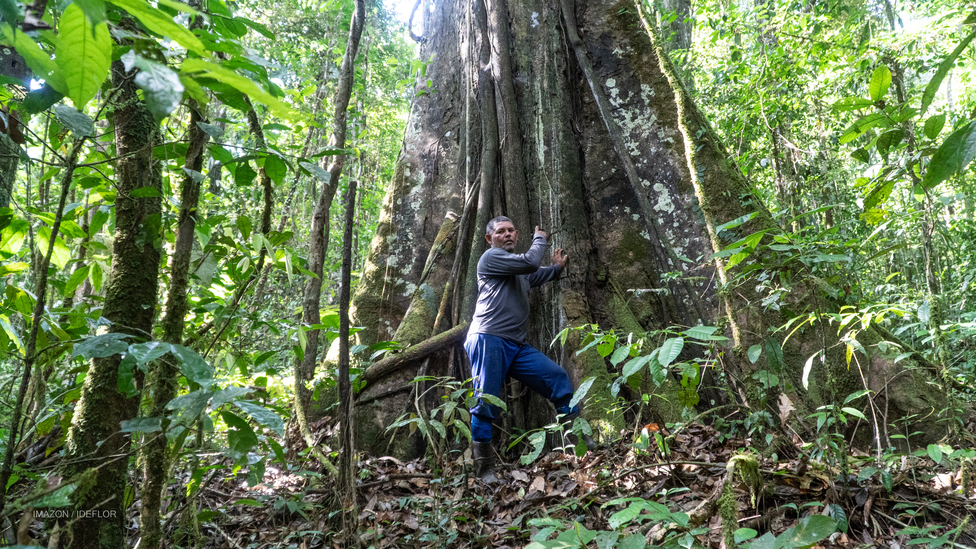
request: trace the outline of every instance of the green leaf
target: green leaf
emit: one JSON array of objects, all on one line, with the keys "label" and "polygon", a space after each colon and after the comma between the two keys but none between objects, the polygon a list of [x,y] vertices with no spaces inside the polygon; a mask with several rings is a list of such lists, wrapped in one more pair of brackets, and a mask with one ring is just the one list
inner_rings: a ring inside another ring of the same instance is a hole
[{"label": "green leaf", "polygon": [[121,57],[127,71],[136,68],[140,71],[136,74],[134,81],[144,92],[147,106],[156,118],[160,119],[168,115],[178,107],[183,98],[184,86],[176,72],[164,65],[149,60],[135,54],[132,49]]},{"label": "green leaf", "polygon": [[943,457],[943,453],[941,447],[936,444],[929,444],[927,448],[927,452],[930,458],[937,464],[941,463]]},{"label": "green leaf", "polygon": [[884,113],[871,113],[855,121],[852,125],[839,139],[839,144],[845,144],[855,139],[873,127],[883,123],[888,126],[890,122]]},{"label": "green leaf", "polygon": [[182,372],[185,377],[205,388],[209,387],[213,382],[213,369],[201,356],[194,351],[178,344],[173,344],[173,354],[179,359],[182,364]]},{"label": "green leaf", "polygon": [[135,376],[136,362],[132,357],[128,356],[119,362],[117,378],[117,386],[118,392],[128,397],[132,397],[138,395],[138,390],[135,385]]},{"label": "green leaf", "polygon": [[704,341],[709,341],[711,337],[719,328],[712,326],[696,326],[684,331],[685,336]]},{"label": "green leaf", "polygon": [[788,529],[776,538],[774,549],[804,547],[812,545],[828,537],[837,530],[837,522],[832,518],[821,515],[812,515],[802,519],[794,526]]},{"label": "green leaf", "polygon": [[892,76],[890,71],[886,65],[879,65],[875,70],[869,84],[869,93],[872,101],[879,101],[884,98],[892,82]]},{"label": "green leaf", "polygon": [[4,265],[0,265],[0,276],[4,276],[27,270],[31,266],[25,262],[15,262],[13,263],[9,263]]},{"label": "green leaf", "polygon": [[66,298],[74,294],[75,290],[87,279],[90,271],[90,265],[84,265],[76,270],[71,276],[65,285],[63,294]]},{"label": "green leaf", "polygon": [[836,112],[844,112],[869,107],[873,105],[873,101],[861,98],[853,97],[849,97],[836,101],[833,105],[833,110]]},{"label": "green leaf", "polygon": [[76,107],[81,109],[93,98],[107,77],[111,62],[112,40],[105,22],[94,26],[79,6],[73,3],[64,10],[59,23],[59,42],[55,52],[55,58],[63,76],[67,89],[66,96],[70,98]]},{"label": "green leaf", "polygon": [[625,363],[621,374],[623,378],[628,378],[638,372],[653,358],[653,354],[649,355],[646,355],[634,358]]},{"label": "green leaf", "polygon": [[211,78],[232,87],[258,101],[268,106],[270,110],[280,117],[286,119],[292,119],[294,114],[289,106],[273,96],[249,79],[217,64],[194,58],[185,60],[181,68],[182,72],[189,74],[194,73],[196,78]]},{"label": "green leaf", "polygon": [[73,3],[79,6],[88,18],[92,25],[97,25],[106,21],[106,12],[104,0],[74,0]]},{"label": "green leaf", "polygon": [[661,346],[657,357],[662,367],[666,368],[676,359],[683,349],[684,343],[684,339],[680,337],[667,339]]},{"label": "green leaf", "polygon": [[882,484],[886,490],[886,491],[891,492],[893,488],[893,478],[890,472],[886,471],[881,471],[881,478]]},{"label": "green leaf", "polygon": [[236,220],[236,225],[242,236],[244,240],[251,240],[251,233],[253,226],[251,221],[248,216],[244,215],[239,215]]},{"label": "green leaf", "polygon": [[145,0],[107,0],[111,3],[125,10],[135,17],[151,31],[161,36],[171,38],[187,49],[201,56],[207,56],[207,50],[201,41],[185,27],[174,22],[173,18],[158,9],[153,7]]},{"label": "green leaf", "polygon": [[750,539],[754,538],[759,534],[756,530],[748,528],[738,528],[734,533],[734,539],[735,543],[739,544]]},{"label": "green leaf", "polygon": [[258,441],[257,437],[247,421],[228,411],[225,411],[220,414],[225,423],[233,429],[228,432],[229,457],[236,460],[241,458],[257,445]]},{"label": "green leaf", "polygon": [[613,353],[611,359],[611,364],[615,366],[617,365],[629,356],[630,349],[630,345],[625,345],[616,349]]},{"label": "green leaf", "polygon": [[762,352],[762,344],[751,345],[747,352],[747,355],[751,363],[755,364]]},{"label": "green leaf", "polygon": [[608,520],[610,528],[617,529],[628,524],[638,517],[644,509],[645,505],[644,502],[638,502],[634,501],[627,508],[612,514]]},{"label": "green leaf", "polygon": [[574,408],[578,403],[582,401],[588,391],[596,379],[596,377],[592,376],[582,381],[573,396],[573,397],[568,405],[569,408]]},{"label": "green leaf", "polygon": [[895,147],[902,141],[904,134],[903,129],[897,128],[888,131],[880,135],[877,141],[876,146],[879,153],[886,156],[891,148]]},{"label": "green leaf", "polygon": [[[53,492],[43,496],[32,502],[31,506],[38,509],[49,508],[55,508],[68,507],[72,505],[70,497],[76,488],[76,484],[67,484],[59,488]],[[36,549],[35,545],[30,549]]]},{"label": "green leaf", "polygon": [[966,124],[951,134],[936,151],[929,163],[921,185],[926,189],[931,189],[946,180],[954,174],[959,173],[971,162],[976,152],[976,119]]},{"label": "green leaf", "polygon": [[208,134],[211,138],[215,139],[219,139],[223,136],[224,132],[223,128],[219,125],[206,123],[197,121],[197,124],[201,130]]},{"label": "green leaf", "polygon": [[247,161],[237,163],[237,167],[234,171],[234,176],[235,184],[239,186],[247,186],[252,184],[257,175],[257,174]]},{"label": "green leaf", "polygon": [[44,86],[37,90],[32,90],[26,95],[22,104],[22,109],[29,114],[37,114],[46,111],[63,98],[63,94],[58,92],[46,81]]},{"label": "green leaf", "polygon": [[864,210],[867,211],[884,204],[891,195],[892,194],[895,182],[893,181],[883,181],[871,190],[864,201]]},{"label": "green leaf", "polygon": [[163,356],[171,351],[172,347],[169,343],[156,341],[140,343],[129,345],[127,353],[131,356],[141,365],[146,364]]},{"label": "green leaf", "polygon": [[214,391],[202,390],[197,390],[178,397],[171,400],[166,404],[166,409],[179,412],[180,416],[190,422],[195,421],[203,411],[214,394]]},{"label": "green leaf", "polygon": [[976,37],[976,30],[967,36],[955,49],[952,53],[941,62],[936,73],[927,85],[923,93],[921,104],[921,113],[924,114],[933,101],[945,77],[955,64],[955,61]]},{"label": "green leaf", "polygon": [[934,140],[941,132],[944,127],[946,119],[945,113],[931,116],[927,119],[924,125],[924,133],[929,139]]},{"label": "green leaf", "polygon": [[0,0],[0,18],[2,18],[2,23],[9,25],[13,28],[17,28],[20,20],[20,11],[18,3],[16,0]]},{"label": "green leaf", "polygon": [[264,168],[266,173],[276,185],[281,185],[287,172],[287,164],[278,156],[274,154],[268,154],[265,158]]},{"label": "green leaf", "polygon": [[842,407],[842,411],[848,414],[858,418],[862,420],[867,421],[867,419],[864,414],[860,411],[856,409],[849,407]]},{"label": "green leaf", "polygon": [[42,79],[61,95],[67,95],[68,89],[58,64],[51,58],[50,54],[42,49],[28,36],[18,29],[12,33],[10,27],[0,24],[0,32],[5,43],[12,44],[15,50],[24,58],[25,62],[33,73],[35,78]]},{"label": "green leaf", "polygon": [[121,427],[120,432],[157,432],[162,430],[162,418],[158,417],[146,418],[148,417],[143,417],[121,422]]},{"label": "green leaf", "polygon": [[125,352],[130,345],[123,340],[131,336],[127,334],[117,333],[109,333],[92,337],[86,338],[79,342],[74,344],[72,353],[70,359],[81,357],[87,359],[107,357]]},{"label": "green leaf", "polygon": [[848,517],[844,509],[840,505],[834,504],[830,504],[829,507],[831,515],[837,522],[837,529],[845,533],[848,531],[849,525]]},{"label": "green leaf", "polygon": [[326,170],[316,164],[308,162],[299,162],[300,166],[316,177],[327,185],[331,184],[330,183],[331,174]]},{"label": "green leaf", "polygon": [[90,117],[67,105],[59,104],[54,107],[54,114],[62,124],[74,134],[76,138],[81,137],[94,136],[94,123]]},{"label": "green leaf", "polygon": [[284,421],[278,413],[261,405],[245,401],[238,401],[234,403],[248,414],[258,423],[267,427],[282,437],[284,430]]}]

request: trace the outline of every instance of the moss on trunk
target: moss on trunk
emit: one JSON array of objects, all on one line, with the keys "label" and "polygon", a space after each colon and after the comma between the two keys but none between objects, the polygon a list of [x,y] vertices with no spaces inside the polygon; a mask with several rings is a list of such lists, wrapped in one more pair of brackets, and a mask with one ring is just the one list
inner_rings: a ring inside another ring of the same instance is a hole
[{"label": "moss on trunk", "polygon": [[[121,88],[113,121],[116,133],[116,149],[119,159],[116,171],[117,199],[111,280],[107,287],[103,316],[111,322],[110,332],[131,334],[135,339],[149,339],[156,311],[161,238],[160,217],[162,182],[160,169],[152,156],[152,147],[158,140],[158,126],[152,114],[138,96],[131,75],[127,76],[121,62],[112,63],[112,77],[115,85]],[[77,520],[72,523],[66,547],[82,549],[124,547],[126,543],[124,495],[127,475],[129,435],[120,431],[122,422],[135,417],[139,402],[138,396],[126,397],[118,391],[119,355],[93,360],[86,376],[67,441],[62,471],[64,477],[73,481],[83,480],[71,497],[75,510],[80,512],[99,511],[105,520]],[[147,187],[160,191],[155,197],[135,198],[130,195],[133,190]]]}]

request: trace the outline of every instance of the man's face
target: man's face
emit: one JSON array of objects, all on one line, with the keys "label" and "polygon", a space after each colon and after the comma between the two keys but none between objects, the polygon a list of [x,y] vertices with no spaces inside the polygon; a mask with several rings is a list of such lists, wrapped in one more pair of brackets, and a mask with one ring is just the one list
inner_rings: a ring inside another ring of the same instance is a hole
[{"label": "man's face", "polygon": [[513,253],[518,239],[518,232],[512,223],[507,221],[502,221],[495,224],[494,228],[491,234],[485,236],[486,240],[492,247],[501,248],[510,253]]}]

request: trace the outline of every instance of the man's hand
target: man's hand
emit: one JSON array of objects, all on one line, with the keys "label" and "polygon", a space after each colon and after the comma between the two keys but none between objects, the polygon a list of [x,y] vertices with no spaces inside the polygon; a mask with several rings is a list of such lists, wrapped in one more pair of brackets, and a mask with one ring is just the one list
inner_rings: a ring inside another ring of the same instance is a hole
[{"label": "man's hand", "polygon": [[552,259],[552,264],[557,266],[563,269],[567,263],[568,259],[568,255],[562,248],[558,248],[553,252]]},{"label": "man's hand", "polygon": [[544,238],[545,238],[547,243],[548,243],[549,237],[547,233],[539,228],[539,226],[535,226],[534,231],[534,236],[540,235]]}]

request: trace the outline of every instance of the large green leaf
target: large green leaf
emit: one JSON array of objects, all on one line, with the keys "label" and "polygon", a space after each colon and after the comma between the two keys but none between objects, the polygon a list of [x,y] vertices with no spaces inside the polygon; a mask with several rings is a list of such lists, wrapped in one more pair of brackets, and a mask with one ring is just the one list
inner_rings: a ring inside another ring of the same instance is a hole
[{"label": "large green leaf", "polygon": [[92,99],[107,77],[111,62],[112,40],[105,22],[94,26],[80,7],[70,3],[63,13],[59,23],[59,41],[55,54],[56,62],[63,76],[67,90],[66,94],[79,110]]},{"label": "large green leaf", "polygon": [[213,382],[213,368],[196,352],[181,345],[173,344],[172,349],[173,354],[179,359],[182,364],[182,373],[188,379],[200,385],[205,388],[209,387]]},{"label": "large green leaf", "polygon": [[972,160],[976,152],[976,119],[966,124],[951,134],[943,143],[932,157],[922,181],[924,189],[931,189],[955,174],[960,173]]},{"label": "large green leaf", "polygon": [[5,44],[11,44],[17,52],[24,58],[25,62],[33,73],[35,78],[42,79],[59,93],[66,95],[67,88],[58,66],[51,58],[50,54],[42,49],[28,36],[20,30],[13,30],[5,25],[0,25],[0,34]]},{"label": "large green leaf", "polygon": [[115,333],[110,333],[88,338],[87,338],[75,344],[70,358],[73,359],[80,356],[86,359],[107,357],[125,352],[129,347],[128,343],[124,341],[125,338],[132,337],[127,334]]},{"label": "large green leaf", "polygon": [[284,423],[280,415],[276,412],[263,406],[249,402],[243,401],[238,401],[234,403],[260,424],[265,426],[271,429],[280,436],[283,434],[284,427]]},{"label": "large green leaf", "polygon": [[76,109],[64,104],[59,104],[54,107],[54,114],[63,125],[74,134],[76,138],[94,135],[94,123],[91,118]]},{"label": "large green leaf", "polygon": [[837,530],[837,522],[832,518],[821,515],[812,515],[802,519],[794,526],[788,529],[777,537],[774,545],[774,549],[806,547],[810,546],[826,538]]},{"label": "large green leaf", "polygon": [[121,57],[127,71],[134,67],[140,69],[135,78],[135,83],[145,92],[146,104],[157,119],[165,117],[178,107],[182,99],[185,88],[177,73],[168,67],[143,58],[131,50]]},{"label": "large green leaf", "polygon": [[658,354],[658,359],[662,366],[666,368],[676,359],[683,349],[684,343],[684,339],[680,337],[675,338],[670,338],[663,343]]},{"label": "large green leaf", "polygon": [[890,125],[890,122],[884,113],[871,113],[857,120],[839,139],[839,144],[845,144],[855,139],[871,128],[880,124]]},{"label": "large green leaf", "polygon": [[287,165],[284,160],[275,154],[274,153],[266,155],[264,163],[264,168],[266,173],[276,185],[281,185],[287,172]]},{"label": "large green leaf", "polygon": [[210,78],[227,85],[237,90],[266,105],[277,115],[282,118],[291,119],[294,115],[290,107],[278,99],[249,79],[220,65],[199,59],[188,59],[182,64],[182,73],[194,73],[195,78]]},{"label": "large green leaf", "polygon": [[886,65],[879,65],[874,72],[869,84],[869,93],[872,101],[879,101],[883,99],[889,88],[892,81],[892,76],[890,71]]},{"label": "large green leaf", "polygon": [[223,411],[220,415],[227,425],[234,428],[228,432],[228,440],[229,448],[227,453],[229,457],[236,460],[247,454],[258,442],[257,437],[253,430],[245,420],[234,414],[228,411]]},{"label": "large green leaf", "polygon": [[158,9],[153,7],[145,0],[107,0],[111,3],[125,10],[135,17],[152,32],[172,39],[187,49],[202,56],[207,54],[206,49],[201,41],[192,33],[183,26],[175,23],[171,17]]},{"label": "large green leaf", "polygon": [[967,36],[956,48],[952,53],[941,62],[935,74],[926,87],[923,93],[921,105],[921,114],[923,115],[932,102],[941,85],[945,77],[954,65],[956,60],[961,54],[976,37],[976,30]]}]

